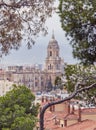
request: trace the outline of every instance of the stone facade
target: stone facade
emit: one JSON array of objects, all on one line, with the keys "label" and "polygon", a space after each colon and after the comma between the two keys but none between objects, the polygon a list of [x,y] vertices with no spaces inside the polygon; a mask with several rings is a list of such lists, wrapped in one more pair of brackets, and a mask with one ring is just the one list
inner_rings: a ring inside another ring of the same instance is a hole
[{"label": "stone facade", "polygon": [[8,71],[6,73],[6,79],[12,81],[17,84],[20,85],[25,85],[31,89],[33,91],[42,91],[46,90],[46,86],[48,87],[47,85],[51,83],[54,87],[54,83],[56,76],[61,76],[62,72],[64,72],[63,67],[64,69],[64,62],[59,55],[59,51],[60,51],[58,43],[55,39],[54,35],[53,33],[51,40],[49,42],[47,49],[47,56],[45,62],[45,67],[42,71],[42,69],[30,66],[25,67],[23,66],[10,66],[8,67]]},{"label": "stone facade", "polygon": [[47,49],[47,56],[45,62],[45,69],[47,73],[49,81],[50,79],[52,83],[54,86],[54,83],[56,76],[61,76],[62,73],[64,73],[64,62],[62,58],[61,60],[61,57],[59,55],[60,49],[58,43],[55,39],[54,35],[53,33],[51,40],[49,42]]},{"label": "stone facade", "polygon": [[35,68],[31,68],[30,66],[30,70],[26,68],[21,71],[17,71],[19,70],[12,72],[14,71],[7,71],[7,75],[6,73],[7,77],[7,79],[14,82],[15,83],[19,85],[24,85],[31,89],[33,91],[39,91],[43,90],[41,91],[45,90],[45,85],[46,81],[45,72]]}]

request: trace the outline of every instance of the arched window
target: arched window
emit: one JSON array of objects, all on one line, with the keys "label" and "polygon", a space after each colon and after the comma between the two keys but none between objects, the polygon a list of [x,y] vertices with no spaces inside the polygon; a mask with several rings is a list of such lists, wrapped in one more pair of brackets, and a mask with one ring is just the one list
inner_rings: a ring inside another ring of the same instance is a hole
[{"label": "arched window", "polygon": [[48,66],[48,70],[54,69],[53,68],[53,66],[51,64]]},{"label": "arched window", "polygon": [[48,71],[50,68],[50,66],[48,66]]},{"label": "arched window", "polygon": [[49,55],[52,56],[52,52],[51,50]]}]

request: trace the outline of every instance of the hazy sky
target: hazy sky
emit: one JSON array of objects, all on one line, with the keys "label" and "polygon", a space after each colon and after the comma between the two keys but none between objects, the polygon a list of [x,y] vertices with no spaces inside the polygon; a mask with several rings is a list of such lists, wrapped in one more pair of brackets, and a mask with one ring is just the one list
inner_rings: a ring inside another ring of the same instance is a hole
[{"label": "hazy sky", "polygon": [[39,64],[43,64],[47,55],[47,48],[50,38],[51,40],[52,35],[52,31],[54,28],[54,33],[56,41],[57,40],[60,47],[60,55],[64,60],[66,62],[69,64],[73,64],[78,62],[73,58],[72,53],[72,49],[70,45],[69,46],[69,42],[65,36],[65,32],[61,29],[60,19],[58,15],[59,14],[54,14],[53,17],[48,19],[46,23],[46,24],[48,27],[48,35],[44,37],[45,36],[40,36],[36,41],[35,45],[33,45],[32,49],[28,50],[26,46],[23,45],[19,50],[15,51],[16,50],[11,51],[11,53],[7,56],[2,58],[0,62],[2,63],[0,64],[12,65],[10,64],[14,65],[18,65],[37,64],[35,63]]}]

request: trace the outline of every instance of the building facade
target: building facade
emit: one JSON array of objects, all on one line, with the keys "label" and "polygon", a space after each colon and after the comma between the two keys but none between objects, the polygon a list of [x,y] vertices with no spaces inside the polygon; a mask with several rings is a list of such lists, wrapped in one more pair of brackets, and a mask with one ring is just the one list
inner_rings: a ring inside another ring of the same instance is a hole
[{"label": "building facade", "polygon": [[51,83],[53,87],[54,85],[54,83],[56,76],[61,76],[63,71],[64,71],[64,62],[59,55],[60,49],[58,43],[55,39],[54,33],[53,35],[52,33],[52,37],[48,44],[47,51],[47,56],[45,62],[45,66],[43,70],[35,66],[35,67],[30,66],[24,67],[26,66],[10,66],[8,67],[8,71],[6,73],[6,79],[15,83],[19,85],[25,85],[33,91],[42,91],[46,90],[46,85],[48,89],[48,85],[49,83],[49,87]]},{"label": "building facade", "polygon": [[46,81],[45,72],[41,70],[34,67],[35,68],[31,67],[26,67],[28,68],[24,67],[22,71],[17,70],[13,71],[8,71],[6,72],[6,76],[9,81],[13,81],[15,83],[19,85],[24,85],[31,89],[33,91],[40,91],[43,90],[41,91],[45,90],[45,85]]},{"label": "building facade", "polygon": [[61,59],[60,55],[59,57],[60,49],[58,43],[55,39],[55,37],[53,33],[51,40],[49,42],[47,49],[47,56],[45,62],[45,70],[48,76],[47,76],[49,81],[50,79],[52,83],[54,86],[54,83],[56,76],[61,76],[62,74],[63,72],[64,74],[64,63],[63,59]]},{"label": "building facade", "polygon": [[0,96],[1,96],[5,95],[8,91],[12,90],[14,86],[13,87],[14,83],[13,82],[6,80],[0,80]]}]

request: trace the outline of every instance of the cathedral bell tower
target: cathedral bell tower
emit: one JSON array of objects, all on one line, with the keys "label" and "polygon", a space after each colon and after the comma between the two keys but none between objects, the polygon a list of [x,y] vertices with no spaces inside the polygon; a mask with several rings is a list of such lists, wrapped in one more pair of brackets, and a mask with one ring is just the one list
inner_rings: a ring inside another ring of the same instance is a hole
[{"label": "cathedral bell tower", "polygon": [[58,43],[55,39],[54,33],[53,32],[51,40],[49,42],[47,49],[47,56],[45,62],[45,68],[47,75],[48,80],[49,80],[49,78],[54,86],[55,79],[56,77],[61,75],[62,74],[61,70],[62,72],[61,68],[62,60],[60,56],[59,55],[59,51],[60,51]]}]

